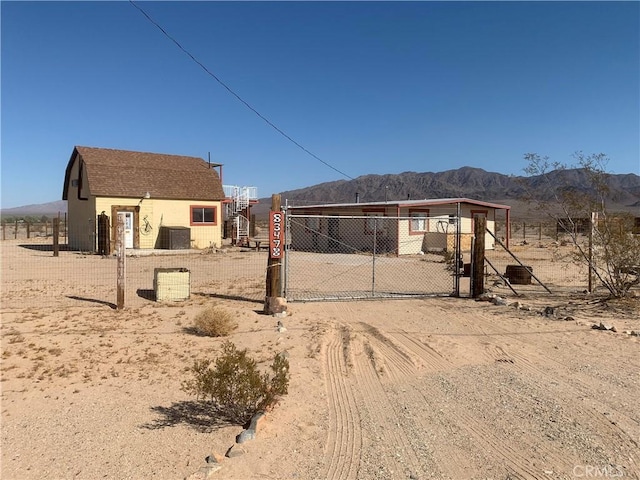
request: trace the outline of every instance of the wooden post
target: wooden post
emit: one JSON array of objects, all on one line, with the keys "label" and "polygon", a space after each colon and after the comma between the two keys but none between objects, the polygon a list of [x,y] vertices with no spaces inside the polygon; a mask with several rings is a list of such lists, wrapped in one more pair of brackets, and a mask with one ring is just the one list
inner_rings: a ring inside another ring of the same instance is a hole
[{"label": "wooden post", "polygon": [[26,222],[26,234],[28,240],[30,237],[30,222]]},{"label": "wooden post", "polygon": [[[264,312],[268,314],[280,313],[286,311],[286,307],[284,300],[280,299],[282,289],[281,266],[283,264],[286,251],[284,237],[284,217],[281,212],[281,196],[278,194],[273,194],[270,214],[269,235],[269,253],[266,277],[266,295],[264,307]],[[279,221],[275,223],[274,218],[277,213]]]},{"label": "wooden post", "polygon": [[588,241],[588,255],[589,259],[588,264],[588,292],[591,293],[593,292],[593,254],[593,231],[597,217],[597,213],[592,211],[589,222]]},{"label": "wooden post", "polygon": [[53,232],[52,236],[53,240],[53,256],[58,258],[59,254],[59,219],[55,218],[54,217],[53,224]]},{"label": "wooden post", "polygon": [[14,235],[14,239],[17,239],[18,226],[19,224],[18,220],[15,221]]},{"label": "wooden post", "polygon": [[471,289],[472,297],[475,298],[484,293],[484,267],[485,245],[486,219],[484,216],[478,216],[474,218],[474,234],[475,240],[473,246],[472,269]]},{"label": "wooden post", "polygon": [[116,234],[117,271],[117,301],[116,306],[118,310],[124,309],[125,299],[125,260],[126,256],[125,241],[125,213],[118,213],[117,217]]}]

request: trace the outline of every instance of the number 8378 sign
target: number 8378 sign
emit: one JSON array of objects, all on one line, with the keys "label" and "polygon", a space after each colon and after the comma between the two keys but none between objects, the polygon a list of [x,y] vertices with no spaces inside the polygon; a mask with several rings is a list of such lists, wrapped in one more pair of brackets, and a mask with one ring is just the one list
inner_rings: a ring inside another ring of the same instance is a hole
[{"label": "number 8378 sign", "polygon": [[270,258],[282,258],[284,246],[284,213],[277,211],[270,211],[269,234],[269,245],[270,247],[269,252]]}]

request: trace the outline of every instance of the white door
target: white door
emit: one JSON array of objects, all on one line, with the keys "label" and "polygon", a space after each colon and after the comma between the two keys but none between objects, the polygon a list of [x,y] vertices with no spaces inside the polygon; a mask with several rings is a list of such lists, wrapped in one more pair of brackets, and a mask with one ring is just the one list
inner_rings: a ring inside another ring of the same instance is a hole
[{"label": "white door", "polygon": [[117,212],[125,215],[124,223],[125,243],[125,248],[133,248],[133,212],[126,211],[128,212]]}]

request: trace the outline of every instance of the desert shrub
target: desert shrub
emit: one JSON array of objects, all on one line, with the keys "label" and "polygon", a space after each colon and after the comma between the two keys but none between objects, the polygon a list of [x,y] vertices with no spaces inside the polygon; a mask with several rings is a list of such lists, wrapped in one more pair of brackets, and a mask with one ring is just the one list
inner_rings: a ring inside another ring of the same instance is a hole
[{"label": "desert shrub", "polygon": [[219,307],[209,307],[198,314],[194,320],[194,328],[195,332],[201,335],[216,337],[227,336],[238,326],[231,313]]},{"label": "desert shrub", "polygon": [[234,344],[228,341],[223,344],[221,354],[213,363],[210,359],[196,360],[191,370],[194,377],[182,383],[182,387],[185,392],[196,395],[197,399],[209,402],[216,413],[233,422],[240,424],[244,424],[249,421],[254,414],[274,406],[280,396],[288,393],[289,375],[289,363],[286,357],[281,354],[276,355],[271,366],[272,376],[267,373],[261,373],[255,360],[248,356],[246,349],[238,350]]}]

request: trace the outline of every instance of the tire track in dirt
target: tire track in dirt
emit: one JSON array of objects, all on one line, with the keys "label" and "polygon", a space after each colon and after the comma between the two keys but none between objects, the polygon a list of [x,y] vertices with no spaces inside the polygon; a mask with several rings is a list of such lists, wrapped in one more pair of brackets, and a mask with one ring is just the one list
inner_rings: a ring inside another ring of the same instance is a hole
[{"label": "tire track in dirt", "polygon": [[[486,450],[503,457],[510,473],[527,478],[550,478],[531,462],[527,455],[518,452],[530,450],[534,448],[538,455],[557,465],[569,466],[561,455],[557,455],[553,449],[545,447],[543,443],[531,438],[530,443],[519,445],[517,449],[511,448],[510,442],[495,435],[484,423],[476,421],[466,413],[473,410],[472,406],[463,412],[453,422],[468,432],[475,440],[476,444],[482,446],[481,450]],[[458,368],[454,364],[429,345],[418,340],[414,335],[398,332],[394,332],[385,337],[383,333],[376,329],[375,338],[379,340],[384,337],[383,345],[388,345],[390,341],[394,341],[406,350],[412,356],[421,359],[429,372],[441,371],[445,372]],[[485,347],[492,360],[503,363],[514,363],[515,361],[501,346],[485,342]],[[443,464],[444,469],[454,478],[464,476],[465,472],[457,466],[466,460],[459,455],[456,459],[448,459]],[[422,429],[429,429],[429,424],[423,424]],[[460,450],[449,448],[448,452],[455,452]]]},{"label": "tire track in dirt", "polygon": [[[417,369],[408,372],[408,366],[414,363],[409,363],[412,356],[417,357],[422,361],[428,372],[440,371],[445,372],[456,368],[454,364],[446,359],[437,351],[409,334],[396,332],[387,336],[381,331],[361,321],[365,334],[371,334],[371,339],[376,345],[376,349],[381,355],[383,360],[388,359],[387,355],[394,358],[390,363],[395,366],[400,365],[399,356],[408,364],[399,370],[407,377],[416,375]],[[512,448],[510,442],[495,435],[487,425],[477,421],[467,413],[470,409],[460,409],[457,417],[452,421],[469,433],[475,440],[475,444],[480,446],[480,450],[487,450],[502,458],[510,473],[525,478],[549,478],[545,476],[538,476],[541,472],[531,463],[526,455],[520,453],[519,449]],[[453,479],[465,473],[457,466],[464,459],[459,456],[457,459],[446,461],[444,466]],[[542,448],[541,455],[554,461],[564,463],[561,457],[556,455],[551,448]],[[498,346],[493,346],[500,360],[509,360],[508,355]],[[392,340],[395,340],[410,353],[408,354],[398,348]],[[421,424],[422,429],[429,429],[431,425]],[[526,450],[529,445],[520,445]],[[423,398],[418,401],[425,402],[424,394]],[[398,380],[398,372],[395,372]]]},{"label": "tire track in dirt", "polygon": [[415,375],[417,371],[417,366],[409,354],[398,346],[393,341],[377,328],[364,322],[360,322],[361,332],[366,338],[368,343],[371,347],[369,356],[375,364],[375,368],[378,375],[388,374],[389,378],[393,380],[398,380],[406,377]]},{"label": "tire track in dirt", "polygon": [[422,360],[424,365],[428,371],[434,371],[447,370],[455,367],[450,361],[445,358],[436,350],[406,333],[397,333],[390,334],[390,337],[404,347],[410,352]]},{"label": "tire track in dirt", "polygon": [[[514,424],[523,425],[518,418],[505,420],[502,416],[510,416],[514,412],[504,411],[497,401],[500,395],[487,377],[477,377],[477,373],[484,370],[474,370],[472,366],[453,373],[441,372],[426,378],[429,383],[427,388],[415,386],[402,391],[402,395],[410,405],[424,405],[424,411],[414,416],[425,432],[434,429],[439,435],[434,441],[438,446],[434,453],[438,466],[443,473],[442,478],[495,478],[548,479],[569,478],[558,475],[558,470],[570,471],[574,464],[567,455],[569,451],[556,451],[552,446],[546,446],[544,434],[537,432],[529,432],[525,426],[519,427],[526,430],[526,434],[512,428]],[[464,389],[473,389],[479,383],[476,388],[485,394],[477,398]],[[467,380],[468,386],[459,390],[456,386]]]},{"label": "tire track in dirt", "polygon": [[[636,452],[640,451],[640,445],[624,430],[617,424],[595,409],[580,400],[588,397],[590,388],[578,379],[574,378],[569,374],[556,375],[553,380],[554,383],[549,382],[548,373],[541,367],[537,367],[535,361],[539,365],[543,365],[550,360],[534,353],[529,354],[536,359],[533,363],[528,355],[499,348],[509,360],[510,368],[521,372],[529,378],[529,382],[537,385],[539,389],[543,389],[551,393],[560,406],[570,405],[571,415],[582,425],[591,426],[592,431],[600,436],[606,436],[608,446],[611,450],[626,452],[629,462],[630,472],[640,478],[640,458]],[[559,367],[554,367],[555,373],[563,370]],[[616,411],[617,415],[624,415],[621,413]]]},{"label": "tire track in dirt", "polygon": [[324,348],[324,372],[329,411],[329,432],[325,448],[325,456],[327,460],[326,472],[321,478],[332,479],[357,479],[362,445],[362,438],[359,415],[352,385],[348,377],[349,364],[350,338],[347,330],[343,329],[340,331],[334,330]]},{"label": "tire track in dirt", "polygon": [[[428,438],[433,426],[430,412],[414,413],[403,411],[402,405],[428,405],[429,401],[423,390],[418,391],[404,383],[395,382],[388,386],[389,394],[383,391],[386,401],[395,405],[398,419],[405,417],[403,425],[411,441],[407,440],[408,444],[423,460],[423,469],[427,463],[431,474],[443,479],[447,478],[452,479],[469,478],[469,453],[451,444],[447,444],[446,455],[437,451],[443,444],[425,444],[424,439]],[[373,370],[377,373],[377,365],[380,361],[392,366],[390,379],[399,381],[408,380],[410,384],[417,378],[419,373],[446,372],[457,367],[436,350],[405,332],[384,332],[361,321],[365,339],[373,344],[376,357],[372,358]],[[504,450],[498,442],[490,445],[475,438],[477,443],[481,443],[483,449]],[[378,393],[372,392],[377,405],[382,397]],[[400,392],[393,392],[395,385],[405,385]],[[458,426],[459,418],[449,419],[452,425]],[[395,442],[399,440],[388,438]]]},{"label": "tire track in dirt", "polygon": [[[571,405],[572,413],[581,424],[592,425],[593,430],[600,435],[606,435],[613,444],[608,444],[612,450],[626,452],[629,468],[628,472],[640,478],[640,458],[636,452],[640,451],[640,444],[628,433],[615,422],[610,420],[595,409],[576,399],[589,397],[591,387],[569,371],[565,364],[535,350],[534,345],[529,341],[508,331],[502,327],[492,324],[492,328],[499,332],[485,333],[486,339],[491,338],[495,343],[482,342],[488,358],[501,363],[513,365],[513,369],[520,372],[524,375],[542,391],[552,390],[555,397],[560,405]],[[554,377],[553,382],[549,382],[548,370],[543,367],[549,363],[553,364]],[[631,422],[637,423],[622,412],[616,411],[616,414],[624,417]],[[497,343],[504,343],[504,339],[508,339],[512,345],[503,347]],[[526,348],[526,353],[519,351],[517,347]]]},{"label": "tire track in dirt", "polygon": [[[369,446],[362,467],[362,473],[365,478],[369,473],[379,476],[383,473],[397,479],[403,471],[405,479],[420,472],[424,473],[422,463],[414,450],[405,430],[399,425],[397,411],[399,407],[389,399],[380,378],[377,364],[372,355],[371,338],[366,333],[354,338],[353,347],[353,371],[358,387],[358,391],[365,414],[364,422],[367,432],[366,440]],[[382,472],[380,468],[379,458],[386,458]],[[368,461],[371,456],[374,462]]]},{"label": "tire track in dirt", "polygon": [[[533,464],[531,456],[523,454],[521,448],[514,448],[513,443],[506,439],[499,438],[495,433],[484,424],[476,420],[476,418],[463,409],[458,409],[456,413],[460,420],[461,426],[475,438],[479,446],[490,449],[492,454],[499,458],[510,474],[522,479],[538,479],[555,478],[550,474],[546,474]],[[542,456],[555,462],[562,458],[558,456],[553,457],[548,454],[554,454],[551,449],[546,449]],[[531,451],[528,447],[527,450]]]},{"label": "tire track in dirt", "polygon": [[422,452],[422,458],[428,457],[430,461],[424,464],[424,470],[429,471],[431,478],[447,479],[454,480],[476,478],[475,473],[480,470],[474,463],[470,454],[470,449],[462,447],[454,442],[452,437],[459,441],[458,435],[451,435],[457,426],[444,417],[440,408],[442,404],[434,399],[434,390],[429,386],[429,394],[425,396],[423,381],[414,381],[390,390],[388,394],[399,407],[403,422],[407,431],[411,433],[410,439],[415,451]]},{"label": "tire track in dirt", "polygon": [[[368,460],[383,448],[370,442],[370,436],[382,431],[370,429],[368,408],[384,428],[388,442],[402,445],[400,452],[414,451],[415,458],[399,464],[422,461],[422,470],[443,479],[476,478],[516,478],[533,479],[570,478],[574,465],[609,461],[622,466],[627,477],[638,478],[637,444],[629,434],[586,402],[595,401],[588,389],[594,386],[578,373],[578,377],[551,346],[540,339],[553,338],[554,331],[533,331],[503,327],[492,318],[476,315],[473,322],[447,324],[439,332],[433,328],[430,334],[436,336],[435,344],[421,339],[426,333],[420,331],[384,330],[362,322],[348,308],[340,311],[340,318],[356,329],[350,340],[352,368],[356,403],[362,407],[363,446],[359,474],[372,473]],[[452,338],[456,354],[462,353],[463,362],[447,350],[447,337]],[[388,454],[378,460],[381,466],[396,465]],[[452,387],[438,386],[438,378],[450,379]],[[376,397],[377,405],[364,399]]]}]

